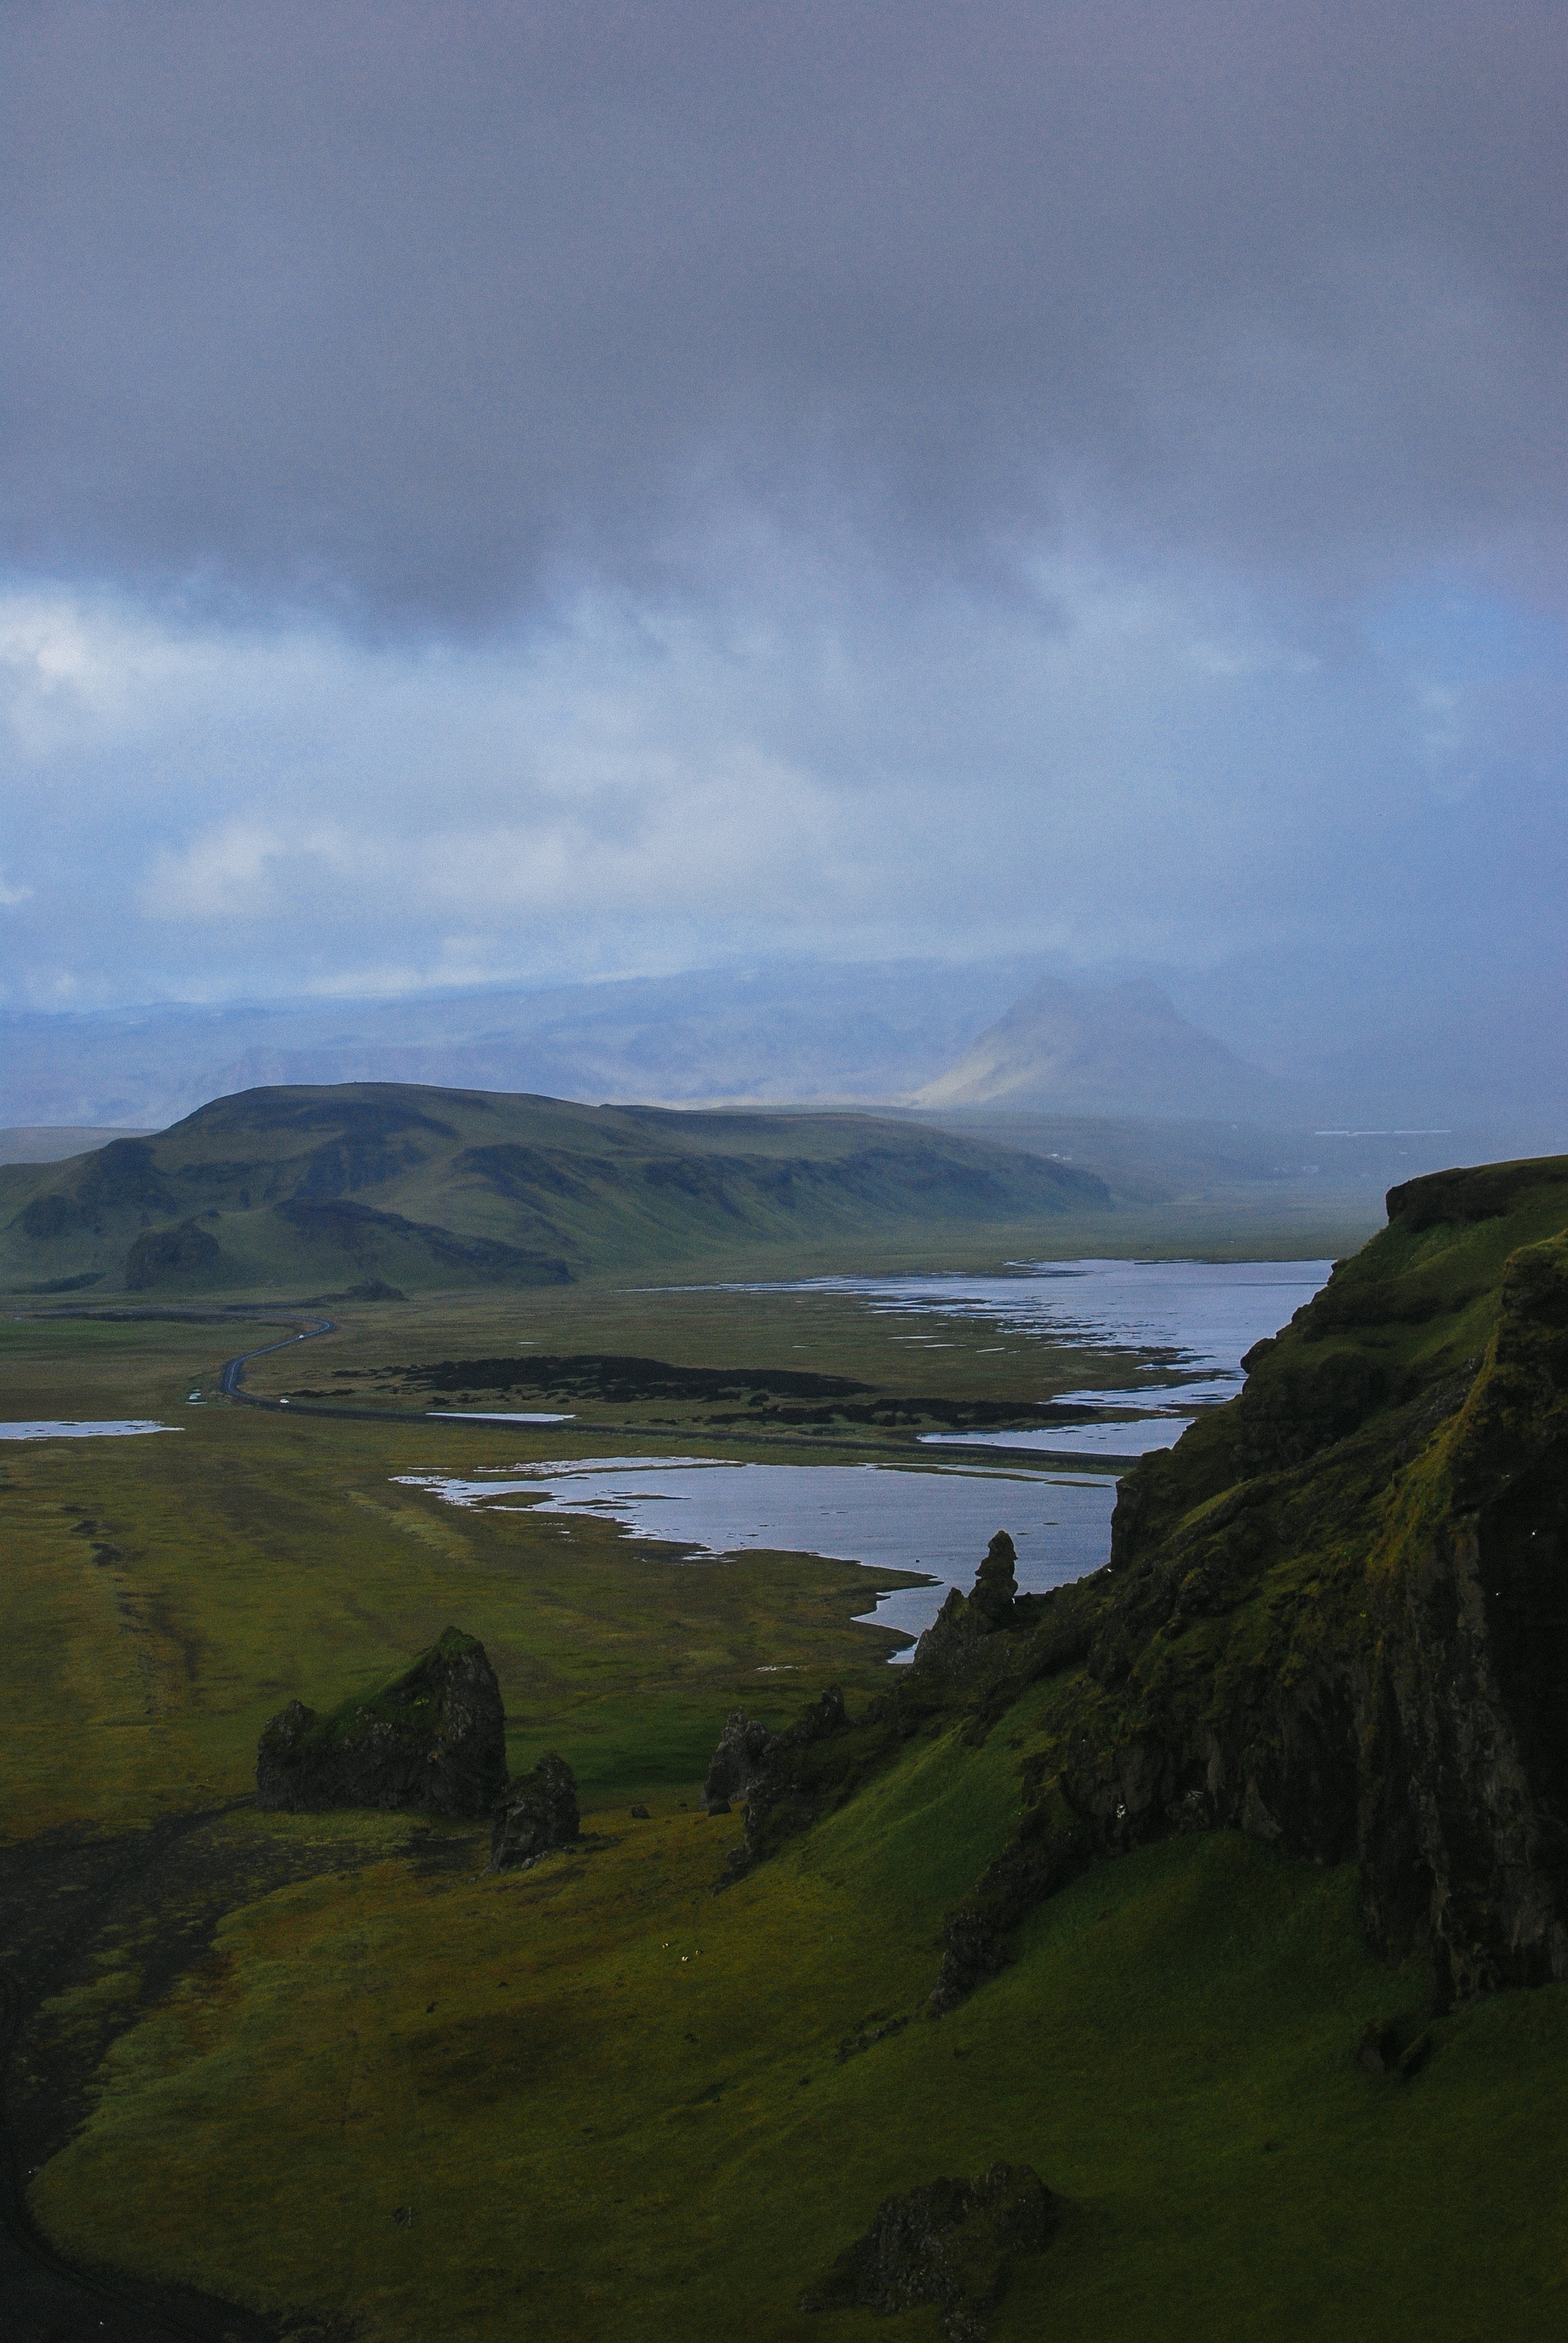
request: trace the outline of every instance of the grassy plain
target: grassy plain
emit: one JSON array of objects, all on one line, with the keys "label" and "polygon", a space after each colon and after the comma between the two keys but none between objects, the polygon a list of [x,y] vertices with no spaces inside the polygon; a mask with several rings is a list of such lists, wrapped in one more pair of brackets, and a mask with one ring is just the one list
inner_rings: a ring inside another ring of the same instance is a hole
[{"label": "grassy plain", "polygon": [[[859,1709],[879,1684],[892,1640],[854,1622],[878,1584],[861,1569],[781,1555],[719,1564],[674,1557],[591,1520],[451,1511],[392,1474],[621,1449],[628,1424],[604,1408],[550,1431],[305,1416],[184,1399],[229,1353],[267,1336],[234,1320],[32,1317],[0,1323],[0,1417],[156,1415],[182,1428],[154,1438],[0,1449],[0,1681],[12,1729],[4,1830],[18,1855],[107,1844],[146,1852],[145,1891],[71,1940],[20,2044],[7,2100],[36,2218],[65,2253],[156,2281],[200,2285],[292,2330],[387,2343],[897,2334],[937,2343],[939,2315],[804,2317],[797,2298],[890,2191],[1004,2158],[1031,2161],[1065,2204],[1057,2243],[1020,2263],[990,2328],[997,2343],[1061,2330],[1091,2343],[1158,2335],[1496,2343],[1559,2334],[1564,2312],[1563,1992],[1506,1996],[1439,2022],[1440,2055],[1409,2085],[1363,2074],[1352,2049],[1369,2016],[1418,2018],[1423,1980],[1379,1966],[1362,1940],[1351,1874],[1302,1866],[1232,1834],[1175,1840],[1091,1872],[1026,1923],[1012,1967],[940,2026],[920,2016],[937,1969],[940,1918],[1012,1833],[1048,1692],[1038,1687],[976,1748],[941,1722],[838,1814],[719,1897],[710,1891],[739,1823],[696,1814],[696,1786],[729,1707],[779,1721],[829,1680]],[[523,1349],[630,1353],[695,1365],[814,1368],[908,1394],[1020,1401],[1124,1376],[1125,1364],[997,1327],[875,1316],[845,1295],[619,1291],[602,1285],[342,1306],[340,1332],[253,1367],[258,1395],[343,1386],[369,1407],[380,1366]],[[317,1706],[387,1674],[452,1620],[484,1640],[502,1680],[516,1771],[553,1745],[577,1768],[588,1839],[528,1875],[485,1875],[483,1834],[402,1815],[261,1816],[245,1803],[260,1725],[295,1693]],[[911,1455],[908,1433],[726,1432],[726,1454]],[[720,1435],[700,1407],[638,1417],[638,1450],[700,1448]],[[1252,1253],[1348,1250],[1344,1228],[1241,1239]],[[912,2021],[859,2055],[838,2056],[870,2017]]]},{"label": "grassy plain", "polygon": [[[6,1409],[20,1417],[156,1415],[180,1429],[143,1438],[7,1444],[0,1454],[7,1559],[0,1611],[14,1789],[0,1830],[17,1838],[66,1824],[118,1827],[247,1788],[261,1725],[293,1695],[317,1705],[382,1678],[453,1619],[486,1642],[502,1683],[517,1764],[532,1764],[548,1735],[590,1786],[612,1780],[624,1788],[699,1776],[725,1712],[741,1697],[770,1709],[769,1668],[870,1684],[897,1639],[851,1621],[895,1575],[799,1557],[754,1557],[724,1564],[676,1559],[596,1521],[453,1510],[423,1491],[394,1486],[395,1473],[615,1451],[613,1435],[286,1416],[221,1403],[184,1404],[184,1392],[216,1364],[210,1326],[86,1327],[92,1355],[74,1378],[67,1350],[75,1330],[56,1327]],[[225,1346],[249,1339],[226,1326]]]}]

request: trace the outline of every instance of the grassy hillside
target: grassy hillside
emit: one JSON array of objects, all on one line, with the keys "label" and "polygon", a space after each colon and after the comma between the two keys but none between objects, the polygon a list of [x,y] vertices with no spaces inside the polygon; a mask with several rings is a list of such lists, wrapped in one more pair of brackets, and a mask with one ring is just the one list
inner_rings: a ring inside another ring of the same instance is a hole
[{"label": "grassy hillside", "polygon": [[322,1292],[385,1284],[407,1292],[495,1283],[525,1288],[779,1246],[845,1245],[910,1230],[1037,1226],[1110,1205],[1109,1192],[1093,1173],[968,1139],[855,1115],[789,1116],[587,1107],[548,1099],[387,1085],[261,1090],[218,1101],[152,1139],[126,1139],[60,1165],[0,1167],[0,1284],[20,1293]]},{"label": "grassy hillside", "polygon": [[[196,1409],[181,1437],[8,1456],[5,1680],[18,1718],[7,1828],[31,1826],[9,1908],[12,1976],[53,1960],[6,2100],[36,2217],[67,2253],[220,2295],[281,2330],[391,2343],[545,2338],[939,2341],[941,2313],[809,2315],[798,2302],[890,2194],[1003,2160],[1030,2162],[1063,2202],[1060,2231],[985,2316],[990,2340],[1304,2338],[1311,2343],[1529,2343],[1561,2333],[1568,2279],[1568,1988],[1554,1966],[1563,1921],[1562,1551],[1568,1471],[1568,1161],[1426,1179],[1393,1195],[1390,1224],[1252,1363],[1246,1393],[1126,1479],[1112,1565],[1075,1587],[984,1614],[959,1601],[922,1666],[890,1674],[849,1622],[862,1574],[780,1558],[693,1566],[627,1546],[603,1523],[452,1509],[390,1478],[428,1441],[456,1467],[496,1462],[494,1433]],[[407,1815],[260,1815],[234,1800],[260,1722],[293,1694],[323,1706],[377,1683],[452,1620],[484,1638],[506,1692],[515,1772],[557,1747],[583,1781],[586,1840],[525,1874],[484,1875],[487,1833]],[[749,1816],[697,1812],[701,1762],[737,1701],[776,1726],[826,1680],[847,1692],[849,1726],[784,1752]],[[196,1326],[10,1329],[17,1342],[136,1346],[143,1393],[189,1372]],[[101,1866],[131,1882],[88,1927]],[[1381,2074],[1357,2056],[1370,2025],[1392,2051]],[[749,1836],[755,1859],[721,1895],[712,1890]]]},{"label": "grassy hillside", "polygon": [[[206,2284],[297,2325],[329,2318],[367,2338],[668,2338],[806,2342],[824,2326],[798,2299],[889,2193],[1002,2159],[1030,2161],[1065,2201],[1061,2233],[1045,2256],[1016,2263],[1008,2297],[987,2323],[994,2343],[1063,2329],[1095,2343],[1174,2333],[1228,2338],[1543,2338],[1560,2333],[1565,2226],[1560,2171],[1568,2013],[1560,1992],[1504,1997],[1443,2021],[1440,2050],[1412,2084],[1363,2073],[1354,2048],[1370,2019],[1421,2024],[1422,1976],[1382,1968],[1356,1927],[1354,1873],[1306,1867],[1236,1834],[1165,1842],[1069,1887],[1020,1932],[1012,1966],[950,2021],[920,2022],[933,1935],[966,1870],[995,1850],[1018,1806],[1012,1735],[972,1751],[950,1730],[930,1738],[809,1839],[717,1901],[710,1883],[738,1830],[654,1793],[644,1822],[621,1800],[587,1814],[588,1844],[524,1876],[479,1877],[483,1840],[367,1815],[219,1825],[251,1863],[309,1854],[315,1875],[276,1886],[219,1924],[212,1955],[110,2053],[86,2126],[34,2183],[33,2205],[60,2244],[146,2275]],[[56,2007],[59,2026],[85,2025],[119,1981],[111,1971]],[[926,2309],[898,2321],[913,2343],[939,2343],[940,2317]],[[826,2330],[869,2339],[884,2327],[861,2311]],[[890,2016],[910,2021],[861,2053],[851,2046]]]}]

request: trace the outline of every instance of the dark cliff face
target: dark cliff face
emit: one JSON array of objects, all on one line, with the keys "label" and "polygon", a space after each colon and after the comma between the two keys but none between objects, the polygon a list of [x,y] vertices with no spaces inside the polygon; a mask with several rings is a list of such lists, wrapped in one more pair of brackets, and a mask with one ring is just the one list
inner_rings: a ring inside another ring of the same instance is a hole
[{"label": "dark cliff face", "polygon": [[729,1811],[734,1803],[745,1803],[759,1777],[775,1735],[759,1720],[749,1719],[741,1708],[729,1714],[705,1780],[701,1802],[704,1811],[713,1815]]},{"label": "dark cliff face", "polygon": [[507,1785],[504,1715],[499,1687],[482,1644],[454,1627],[368,1699],[347,1701],[325,1716],[295,1701],[270,1722],[260,1738],[256,1775],[260,1806],[313,1812],[339,1806],[411,1807],[449,1816],[488,1815]]},{"label": "dark cliff face", "polygon": [[[1109,1569],[1050,1599],[1016,1602],[1008,1634],[973,1638],[972,1697],[992,1717],[1026,1682],[1059,1676],[1054,1746],[1033,1760],[1020,1835],[950,1918],[939,2009],[1000,1966],[1005,1930],[1083,1862],[1182,1830],[1236,1827],[1314,1862],[1359,1861],[1369,1936],[1391,1959],[1424,1951],[1439,2004],[1494,1987],[1568,1977],[1568,1166],[1553,1161],[1439,1175],[1392,1192],[1390,1224],[1282,1332],[1251,1353],[1245,1392],[1123,1481]],[[956,1634],[949,1664],[965,1672]]]},{"label": "dark cliff face", "polygon": [[728,1812],[732,1799],[744,1800],[743,1845],[730,1853],[720,1885],[725,1885],[849,1796],[859,1777],[858,1768],[837,1762],[850,1731],[842,1693],[830,1686],[789,1726],[777,1734],[736,1710],[728,1719],[705,1784],[703,1805],[708,1813]]},{"label": "dark cliff face", "polygon": [[1375,1756],[1369,1766],[1360,1843],[1373,1936],[1393,1950],[1423,1938],[1431,1944],[1440,1987],[1453,1995],[1568,1976],[1568,1241],[1522,1248],[1505,1265],[1496,1333],[1485,1366],[1432,1473],[1412,1478],[1373,1564],[1372,1619],[1379,1634],[1365,1715]]}]

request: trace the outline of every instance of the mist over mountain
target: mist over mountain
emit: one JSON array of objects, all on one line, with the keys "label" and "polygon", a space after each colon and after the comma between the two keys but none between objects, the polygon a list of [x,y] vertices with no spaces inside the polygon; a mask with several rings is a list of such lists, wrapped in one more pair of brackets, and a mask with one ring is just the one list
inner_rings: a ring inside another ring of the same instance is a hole
[{"label": "mist over mountain", "polygon": [[931,1113],[987,1109],[1034,1114],[1244,1122],[1270,1130],[1331,1125],[1452,1129],[1496,1135],[1498,1152],[1547,1150],[1568,1139],[1568,1054],[1558,986],[1478,1001],[1431,1001],[1423,1012],[1367,1020],[1326,1049],[1322,1023],[1271,1030],[1247,1016],[1222,978],[1135,975],[1076,981],[1040,968],[1044,954],[955,964],[929,959],[869,963],[779,963],[533,990],[447,992],[395,1000],[164,1005],[85,1013],[0,1012],[0,1121],[74,1131],[163,1128],[213,1099],[266,1085],[396,1082],[679,1106],[720,1102],[899,1104]]},{"label": "mist over mountain", "polygon": [[909,1092],[949,1066],[1036,972],[1038,962],[1014,957],[963,966],[925,961],[732,970],[526,990],[437,994],[387,1001],[311,1001],[203,1007],[175,1004],[83,1015],[0,1012],[0,1063],[7,1123],[163,1125],[217,1096],[269,1084],[398,1081],[539,1093],[595,1102],[608,1099],[678,1102],[735,1098],[783,1101],[890,1098]]},{"label": "mist over mountain", "polygon": [[956,1065],[916,1092],[913,1104],[931,1108],[996,1106],[1071,1114],[1237,1119],[1278,1123],[1298,1118],[1309,1110],[1306,1099],[1292,1085],[1251,1065],[1180,1015],[1166,994],[1147,981],[1088,990],[1048,976],[981,1034]]}]

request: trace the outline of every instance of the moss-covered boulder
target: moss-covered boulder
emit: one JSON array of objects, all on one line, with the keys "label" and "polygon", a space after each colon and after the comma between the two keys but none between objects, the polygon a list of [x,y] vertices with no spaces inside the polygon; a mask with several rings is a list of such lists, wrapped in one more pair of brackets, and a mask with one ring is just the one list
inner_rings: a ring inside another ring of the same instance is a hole
[{"label": "moss-covered boulder", "polygon": [[868,2232],[842,2253],[822,2279],[800,2298],[805,2312],[864,2308],[885,2314],[935,2304],[948,2314],[943,2325],[953,2343],[981,2343],[986,2332],[982,2314],[1001,2299],[1013,2256],[1040,2251],[1050,2242],[1058,2220],[1056,2203],[1031,2167],[1000,2163],[970,2181],[943,2177],[882,2202]]},{"label": "moss-covered boulder", "polygon": [[493,1825],[490,1868],[526,1867],[552,1849],[570,1844],[581,1835],[576,1780],[570,1766],[554,1752],[547,1754],[529,1773],[512,1784],[497,1808]]},{"label": "moss-covered boulder", "polygon": [[264,1808],[309,1812],[347,1806],[419,1809],[452,1817],[487,1815],[508,1786],[504,1714],[499,1687],[482,1643],[450,1626],[434,1644],[370,1696],[347,1700],[324,1715],[294,1700],[267,1725],[259,1741],[256,1773],[257,1802]]}]

